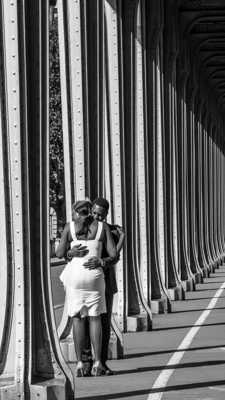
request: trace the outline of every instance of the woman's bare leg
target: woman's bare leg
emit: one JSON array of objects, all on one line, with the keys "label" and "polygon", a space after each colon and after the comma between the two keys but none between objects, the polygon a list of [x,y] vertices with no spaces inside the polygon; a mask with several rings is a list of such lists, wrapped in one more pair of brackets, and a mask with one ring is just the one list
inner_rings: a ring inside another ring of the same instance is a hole
[{"label": "woman's bare leg", "polygon": [[85,322],[84,318],[73,317],[73,335],[75,350],[78,363],[80,361],[82,361],[82,352],[84,348],[85,344]]},{"label": "woman's bare leg", "polygon": [[90,337],[93,349],[94,355],[94,361],[96,362],[101,360],[102,337],[102,330],[101,317],[99,316],[95,317],[90,317],[89,324],[90,333]]}]

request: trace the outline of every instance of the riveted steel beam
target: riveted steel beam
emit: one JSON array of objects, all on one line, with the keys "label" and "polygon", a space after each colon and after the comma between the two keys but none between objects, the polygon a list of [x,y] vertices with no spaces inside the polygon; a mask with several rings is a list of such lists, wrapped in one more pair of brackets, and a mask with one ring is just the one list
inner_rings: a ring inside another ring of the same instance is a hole
[{"label": "riveted steel beam", "polygon": [[[55,327],[51,294],[51,287],[49,261],[49,234],[47,221],[49,220],[48,145],[48,3],[34,2],[19,2],[13,1],[1,3],[1,58],[2,62],[0,72],[2,88],[0,92],[1,114],[1,143],[7,154],[0,159],[6,161],[4,169],[4,197],[8,202],[5,206],[5,217],[9,222],[8,227],[9,239],[6,245],[7,253],[8,292],[6,296],[8,303],[5,309],[4,327],[2,333],[1,343],[5,343],[5,357],[2,358],[0,386],[0,398],[28,398],[33,399],[39,396],[46,399],[54,397],[64,399],[73,397],[70,381],[72,377],[62,358]],[[8,341],[4,340],[8,329]]]},{"label": "riveted steel beam", "polygon": [[208,132],[209,124],[208,122],[209,118],[208,113],[208,109],[206,109],[205,116],[203,124],[203,129],[202,133],[203,137],[203,216],[204,236],[204,240],[205,250],[207,262],[210,266],[210,270],[213,271],[214,269],[214,264],[212,255],[210,250],[209,241],[209,171],[208,148],[208,140],[209,130]]},{"label": "riveted steel beam", "polygon": [[[110,201],[111,220],[123,226],[126,219],[126,208],[123,207],[126,202],[126,193],[123,174],[124,153],[122,113],[123,104],[122,99],[123,92],[121,83],[122,79],[120,48],[121,33],[121,23],[120,12],[116,1],[112,2],[105,1],[105,18],[106,40],[106,55],[105,88],[106,90],[105,97],[105,171],[106,175],[105,180],[105,192],[106,196]],[[127,283],[126,258],[125,253],[116,266],[116,270],[118,290],[114,303],[115,323],[119,328],[121,332],[125,332],[127,324],[126,322],[127,312]]]},{"label": "riveted steel beam", "polygon": [[[0,284],[0,288],[2,295],[0,314],[0,386],[4,385],[4,376],[10,377],[11,384],[13,383],[14,371],[13,354],[15,354],[15,345],[14,330],[15,322],[13,318],[14,284],[13,243],[11,239],[12,233],[12,225],[10,220],[11,210],[10,204],[11,194],[11,178],[10,169],[11,159],[9,153],[9,136],[7,130],[7,125],[6,116],[8,106],[5,98],[6,90],[6,72],[4,66],[4,38],[3,33],[0,29],[0,46],[1,50],[0,55],[1,62],[0,63],[0,191],[2,195],[2,200],[0,206],[0,223],[1,227],[0,234],[0,249],[2,256],[2,260],[0,268],[0,273],[1,277]],[[3,26],[3,10],[0,8],[0,22],[2,28]]]},{"label": "riveted steel beam", "polygon": [[[180,268],[181,279],[186,286],[191,285],[193,288],[194,278],[190,265],[190,244],[189,203],[190,200],[188,194],[188,172],[190,162],[188,144],[188,137],[189,133],[187,129],[188,128],[187,119],[187,85],[189,72],[188,65],[188,56],[187,49],[183,48],[180,52],[178,60],[178,69],[177,73],[178,77],[177,82],[177,130],[180,134],[177,134],[178,154],[178,163],[179,167],[177,172],[178,176],[178,184],[179,200],[178,207],[179,229],[179,238]],[[196,278],[198,281],[199,277],[197,274]]]},{"label": "riveted steel beam", "polygon": [[218,163],[219,151],[219,138],[220,134],[219,129],[219,124],[217,120],[217,128],[215,132],[215,135],[213,148],[213,152],[214,180],[214,212],[214,222],[215,220],[214,229],[215,245],[216,253],[218,260],[219,263],[221,263],[221,255],[220,236],[219,230],[220,210],[220,204],[219,193],[220,189],[219,184],[219,167]]},{"label": "riveted steel beam", "polygon": [[83,33],[84,39],[82,45],[83,49],[86,53],[86,63],[85,80],[83,84],[83,90],[86,84],[85,104],[87,105],[88,130],[87,134],[89,146],[87,157],[86,169],[89,176],[90,186],[90,191],[89,196],[93,199],[98,196],[104,195],[104,135],[104,126],[105,122],[104,111],[104,73],[105,75],[104,67],[105,57],[104,53],[105,33],[104,8],[104,2],[98,0],[94,2],[90,1],[85,1],[82,8],[83,16]]},{"label": "riveted steel beam", "polygon": [[148,158],[149,194],[149,214],[150,236],[151,274],[151,305],[153,313],[163,312],[170,307],[169,298],[166,287],[167,285],[167,272],[165,256],[165,233],[164,229],[165,217],[164,167],[163,138],[163,84],[162,46],[163,46],[162,36],[163,22],[163,3],[161,2],[146,2],[145,8],[146,18],[149,22],[146,26],[146,85],[148,95],[146,99],[147,109],[148,145],[147,149],[148,153]]},{"label": "riveted steel beam", "polygon": [[[178,51],[177,32],[177,22],[172,3],[168,2],[166,5],[165,18],[164,43],[165,54],[164,55],[164,102],[165,131],[164,148],[165,154],[166,174],[165,178],[166,220],[165,226],[166,228],[166,239],[167,243],[166,248],[166,260],[168,271],[168,288],[173,290],[181,286],[180,271],[180,259],[178,243],[178,200],[177,175],[178,160],[177,157],[177,116],[176,103],[177,99],[176,84],[176,64]],[[173,22],[171,25],[171,19],[172,18]]]},{"label": "riveted steel beam", "polygon": [[217,258],[215,250],[214,242],[213,221],[213,189],[214,191],[213,184],[213,159],[212,155],[213,139],[213,132],[212,121],[210,121],[209,140],[209,218],[209,234],[211,253],[214,260],[214,262],[217,266]]},{"label": "riveted steel beam", "polygon": [[197,211],[196,202],[196,167],[195,136],[195,107],[196,87],[193,75],[191,70],[190,72],[187,89],[187,119],[188,141],[188,145],[189,161],[190,165],[188,181],[189,191],[188,189],[189,197],[189,212],[190,220],[189,218],[190,234],[190,264],[192,272],[197,276],[198,276],[200,281],[202,280],[203,272],[201,268],[200,263],[196,237],[197,235],[197,230],[196,226],[197,222],[196,209]]},{"label": "riveted steel beam", "polygon": [[72,150],[70,135],[72,129],[71,125],[70,110],[70,86],[69,81],[67,78],[67,66],[69,53],[67,50],[67,27],[66,20],[65,1],[60,0],[57,2],[58,18],[58,27],[59,49],[60,73],[61,104],[62,110],[62,118],[63,140],[64,164],[64,170],[65,188],[66,214],[67,220],[71,220],[72,212],[72,202],[74,199],[74,191],[73,170],[71,166]]},{"label": "riveted steel beam", "polygon": [[[25,384],[23,379],[25,367],[25,309],[24,288],[25,284],[24,275],[24,263],[23,244],[24,240],[23,233],[23,212],[22,189],[22,170],[21,166],[22,162],[21,150],[20,103],[19,69],[18,29],[17,10],[17,3],[12,1],[9,7],[6,3],[1,4],[1,38],[2,46],[1,59],[5,61],[1,63],[1,81],[2,85],[1,96],[1,135],[2,149],[8,152],[4,155],[6,163],[5,167],[1,166],[2,171],[4,171],[3,192],[5,200],[8,195],[8,208],[4,204],[5,218],[10,219],[10,241],[2,238],[5,245],[5,253],[8,246],[10,253],[4,255],[10,256],[9,260],[5,259],[5,265],[8,276],[5,283],[9,283],[10,292],[5,294],[5,307],[2,333],[3,335],[1,339],[6,345],[6,353],[2,360],[1,371],[5,375],[11,377],[11,382],[1,384],[0,391],[1,398],[7,398],[9,395],[14,396],[22,397],[25,390]],[[12,357],[12,348],[15,355],[15,362]],[[6,301],[10,299],[10,304],[7,308]],[[5,334],[8,330],[8,340],[6,341]],[[3,220],[3,225],[6,229],[6,221]],[[0,160],[3,162],[3,153]],[[9,327],[4,325],[9,322]],[[10,315],[6,318],[7,312]]]},{"label": "riveted steel beam", "polygon": [[[65,168],[72,170],[73,180],[73,200],[78,199],[83,199],[87,194],[85,175],[85,144],[85,129],[86,125],[84,109],[83,88],[84,75],[83,62],[85,63],[82,51],[82,37],[81,6],[79,0],[60,3],[59,15],[60,19],[61,45],[67,47],[60,47],[61,50],[62,64],[66,56],[66,62],[67,74],[62,77],[62,84],[63,96],[67,105],[63,115],[63,119],[68,125],[68,117],[70,125],[69,129],[70,135],[70,144],[72,148],[70,152],[67,144],[65,151],[69,151],[66,155],[66,163],[69,163],[70,159],[67,155],[72,153],[72,162]],[[68,190],[67,198],[70,194],[69,181],[66,187],[66,191]],[[66,87],[65,76],[69,83]],[[65,137],[67,136],[67,131],[64,131]],[[70,102],[68,111],[68,101]],[[68,127],[64,126],[65,130]],[[65,95],[65,89],[67,92]]]},{"label": "riveted steel beam", "polygon": [[210,266],[207,261],[205,250],[204,242],[204,238],[203,236],[204,232],[203,223],[204,225],[203,216],[204,211],[203,208],[203,111],[204,101],[201,99],[203,98],[200,91],[198,94],[198,99],[196,107],[196,118],[195,125],[196,123],[195,131],[196,139],[195,137],[196,155],[196,159],[198,171],[197,174],[197,185],[196,189],[197,203],[197,239],[199,250],[200,262],[202,267],[206,272],[207,275],[210,271]]},{"label": "riveted steel beam", "polygon": [[218,237],[220,254],[221,262],[222,263],[224,255],[224,252],[222,238],[222,228],[221,224],[222,216],[221,197],[221,191],[222,187],[221,182],[221,150],[222,152],[221,145],[221,121],[219,121],[218,150],[217,160],[218,178],[218,224]]},{"label": "riveted steel beam", "polygon": [[123,72],[124,118],[124,140],[126,147],[126,152],[124,156],[126,191],[129,195],[126,200],[127,213],[130,219],[130,223],[127,227],[127,239],[131,245],[127,253],[128,271],[129,276],[128,285],[128,316],[129,314],[128,325],[131,327],[140,324],[147,329],[148,321],[148,315],[144,306],[139,288],[139,279],[137,262],[138,256],[137,230],[139,229],[137,222],[137,177],[136,172],[137,168],[136,139],[137,133],[135,127],[135,89],[136,85],[135,76],[135,40],[136,24],[138,1],[125,0],[122,4],[121,10],[122,22],[122,36]]},{"label": "riveted steel beam", "polygon": [[149,234],[149,227],[147,215],[148,209],[148,184],[147,155],[146,150],[147,146],[146,125],[146,110],[144,100],[146,95],[145,80],[145,68],[143,67],[145,64],[144,52],[145,44],[145,22],[144,17],[145,5],[145,1],[139,1],[136,16],[135,52],[135,91],[134,95],[135,101],[135,124],[136,156],[137,160],[136,171],[136,227],[136,242],[140,244],[136,249],[136,257],[137,275],[140,297],[144,306],[150,317],[151,317],[150,304],[150,298],[151,298],[149,281],[150,279],[150,260],[148,248]]},{"label": "riveted steel beam", "polygon": [[218,133],[217,130],[217,126],[216,124],[214,131],[212,147],[212,158],[213,178],[213,228],[214,244],[217,261],[218,263],[220,262],[220,258],[218,244],[218,217],[217,192],[218,189],[217,184],[217,137]]}]

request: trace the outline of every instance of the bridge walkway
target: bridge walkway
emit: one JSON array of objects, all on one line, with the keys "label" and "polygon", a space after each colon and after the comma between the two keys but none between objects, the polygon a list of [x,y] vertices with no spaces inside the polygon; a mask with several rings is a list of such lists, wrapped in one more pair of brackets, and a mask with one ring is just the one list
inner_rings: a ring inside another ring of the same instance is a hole
[{"label": "bridge walkway", "polygon": [[[125,358],[121,360],[113,360],[109,362],[110,367],[117,372],[114,376],[90,378],[75,378],[76,399],[89,400],[112,400],[116,399],[131,400],[185,400],[189,399],[202,400],[224,400],[225,396],[225,283],[225,265],[219,268],[208,278],[204,279],[204,283],[196,285],[196,290],[192,292],[187,292],[185,300],[172,302],[172,313],[168,314],[155,315],[153,321],[153,331],[135,334],[129,333],[125,335]],[[74,364],[70,366],[74,371]]]}]

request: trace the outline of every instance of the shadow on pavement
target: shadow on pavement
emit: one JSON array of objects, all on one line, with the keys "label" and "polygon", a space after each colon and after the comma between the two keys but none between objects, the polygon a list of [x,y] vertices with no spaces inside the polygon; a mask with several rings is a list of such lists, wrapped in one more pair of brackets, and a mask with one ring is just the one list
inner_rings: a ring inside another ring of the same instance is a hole
[{"label": "shadow on pavement", "polygon": [[[183,351],[183,349],[172,349],[168,350],[165,350],[153,352],[147,352],[131,354],[128,354],[123,357],[124,359],[135,358],[144,357],[150,355],[157,355],[170,353],[174,353]],[[195,351],[204,350],[206,351],[212,349],[220,349],[221,347],[225,347],[225,343],[223,344],[222,344],[214,346],[209,346],[190,348],[185,349],[185,352]]]},{"label": "shadow on pavement", "polygon": [[80,400],[104,400],[117,399],[121,399],[125,397],[131,397],[131,398],[135,396],[149,394],[165,392],[172,391],[178,391],[186,389],[191,389],[204,387],[213,386],[225,385],[225,381],[223,380],[219,380],[217,381],[198,382],[198,383],[180,385],[168,386],[166,388],[160,389],[162,388],[152,389],[144,389],[133,391],[135,390],[124,392],[120,392],[108,394],[98,395],[97,396],[79,397]]},{"label": "shadow on pavement", "polygon": [[[225,325],[225,321],[223,322],[207,324],[195,325],[196,324],[190,325],[176,326],[161,328],[156,328],[151,331],[154,332],[161,331],[182,329],[196,327],[201,326],[199,327],[214,326],[221,326]],[[194,311],[193,309],[192,311]]]}]

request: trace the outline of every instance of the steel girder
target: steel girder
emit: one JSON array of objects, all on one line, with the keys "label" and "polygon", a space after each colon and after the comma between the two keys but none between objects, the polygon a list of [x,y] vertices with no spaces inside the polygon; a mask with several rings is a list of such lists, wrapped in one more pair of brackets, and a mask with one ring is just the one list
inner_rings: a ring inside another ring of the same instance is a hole
[{"label": "steel girder", "polygon": [[[171,299],[183,298],[185,291],[194,289],[194,284],[213,271],[224,259],[225,242],[224,173],[224,123],[221,92],[217,101],[216,92],[209,89],[206,78],[221,72],[221,60],[217,59],[217,67],[210,66],[204,75],[200,56],[193,60],[190,50],[195,39],[194,48],[203,50],[211,40],[201,29],[208,21],[202,10],[190,10],[186,5],[191,2],[128,0],[83,0],[65,1],[59,0],[57,4],[60,58],[64,158],[67,218],[71,219],[71,205],[74,200],[86,197],[107,196],[111,205],[109,220],[125,227],[126,243],[117,268],[118,293],[115,297],[112,326],[123,348],[126,332],[151,329],[155,312],[171,311]],[[48,108],[48,6],[40,1],[18,1],[1,1],[0,53],[0,179],[1,191],[4,195],[0,206],[1,230],[1,291],[3,295],[0,322],[1,346],[0,352],[1,398],[49,396],[53,393],[61,399],[72,395],[72,375],[62,357],[54,319],[49,261],[48,192],[49,155]],[[219,9],[212,15],[218,20]],[[191,29],[184,29],[184,20]],[[218,36],[209,30],[214,39]]]},{"label": "steel girder", "polygon": [[49,217],[49,203],[48,118],[48,4],[37,1],[30,2],[2,1],[0,10],[1,26],[0,30],[1,44],[1,67],[0,71],[1,87],[0,97],[1,111],[1,182],[3,203],[1,217],[1,241],[3,248],[1,291],[5,297],[2,306],[0,361],[1,361],[0,399],[6,399],[25,398],[23,399],[48,398],[55,396],[59,399],[73,398],[71,383],[73,381],[71,373],[64,361],[60,349],[55,326],[52,303],[49,261],[49,230],[47,222]]}]

